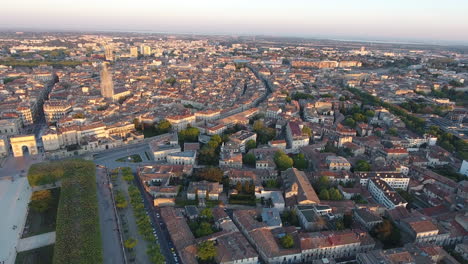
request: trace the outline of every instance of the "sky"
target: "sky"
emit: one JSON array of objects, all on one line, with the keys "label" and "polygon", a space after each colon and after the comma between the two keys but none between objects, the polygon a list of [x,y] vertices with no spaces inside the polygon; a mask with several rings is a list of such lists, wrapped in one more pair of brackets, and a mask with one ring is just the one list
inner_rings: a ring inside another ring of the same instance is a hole
[{"label": "sky", "polygon": [[58,0],[3,0],[1,6],[0,29],[68,30],[91,31],[130,31],[176,33],[289,36],[340,39],[400,41],[438,42],[468,45],[468,0],[234,0]]}]

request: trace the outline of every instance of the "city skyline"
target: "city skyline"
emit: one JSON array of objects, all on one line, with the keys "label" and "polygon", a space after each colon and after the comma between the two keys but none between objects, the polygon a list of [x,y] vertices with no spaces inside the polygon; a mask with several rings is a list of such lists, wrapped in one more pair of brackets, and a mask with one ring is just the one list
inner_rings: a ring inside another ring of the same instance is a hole
[{"label": "city skyline", "polygon": [[268,35],[290,37],[323,38],[366,41],[413,42],[440,44],[457,44],[468,45],[468,36],[460,33],[468,28],[468,18],[462,14],[468,7],[468,3],[460,0],[450,0],[445,2],[416,0],[409,3],[400,0],[389,3],[368,0],[357,2],[339,0],[328,3],[321,1],[305,1],[299,0],[291,1],[286,5],[281,1],[256,1],[252,3],[244,0],[235,2],[195,1],[178,0],[165,3],[142,0],[134,1],[102,1],[95,3],[87,0],[67,5],[54,0],[40,1],[23,0],[15,3],[4,3],[5,10],[9,10],[0,20],[0,30],[124,31],[133,32],[205,34],[258,35]]}]

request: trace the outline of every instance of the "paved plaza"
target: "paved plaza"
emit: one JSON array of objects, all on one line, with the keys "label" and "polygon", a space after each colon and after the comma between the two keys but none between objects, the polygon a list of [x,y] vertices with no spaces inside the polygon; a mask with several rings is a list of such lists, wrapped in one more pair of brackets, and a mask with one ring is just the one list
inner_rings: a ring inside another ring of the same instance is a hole
[{"label": "paved plaza", "polygon": [[2,212],[2,217],[0,217],[0,263],[13,264],[16,256],[16,248],[26,220],[27,209],[31,194],[31,188],[30,188],[26,177],[20,177],[15,176],[11,177],[4,177],[0,178],[0,212]]}]

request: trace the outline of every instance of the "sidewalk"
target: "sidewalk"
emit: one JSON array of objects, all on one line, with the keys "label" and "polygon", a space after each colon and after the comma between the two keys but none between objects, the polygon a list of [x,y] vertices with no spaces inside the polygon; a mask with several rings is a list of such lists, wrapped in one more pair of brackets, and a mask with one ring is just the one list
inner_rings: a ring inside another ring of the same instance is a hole
[{"label": "sidewalk", "polygon": [[10,179],[0,179],[0,211],[3,215],[0,218],[0,263],[4,262],[6,264],[13,264],[15,260],[16,254],[15,248],[17,245],[21,235],[26,219],[27,209],[31,194],[31,190],[25,177],[15,177],[14,182]]},{"label": "sidewalk", "polygon": [[17,247],[17,252],[21,252],[30,250],[42,247],[49,245],[54,244],[56,239],[56,235],[55,231],[38,235],[22,239],[19,240]]}]

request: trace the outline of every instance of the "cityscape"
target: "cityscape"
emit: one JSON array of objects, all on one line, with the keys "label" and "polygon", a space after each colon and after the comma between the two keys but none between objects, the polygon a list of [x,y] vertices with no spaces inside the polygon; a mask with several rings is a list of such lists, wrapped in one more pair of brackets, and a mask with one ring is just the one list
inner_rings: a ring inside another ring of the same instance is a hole
[{"label": "cityscape", "polygon": [[[227,32],[213,33],[215,25],[205,27],[194,33],[174,28],[172,32],[143,32],[126,28],[111,30],[75,25],[71,16],[68,30],[57,24],[18,26],[0,23],[0,213],[0,264],[152,264],[239,264],[431,264],[468,264],[468,41],[462,37],[449,38],[451,32],[435,32],[433,36],[408,38],[404,35],[377,35],[372,39],[348,32],[353,38],[324,35],[319,31],[310,31],[310,35],[262,32],[253,25],[251,33]],[[258,7],[253,4],[245,13],[246,24],[251,23],[249,14]]]}]

